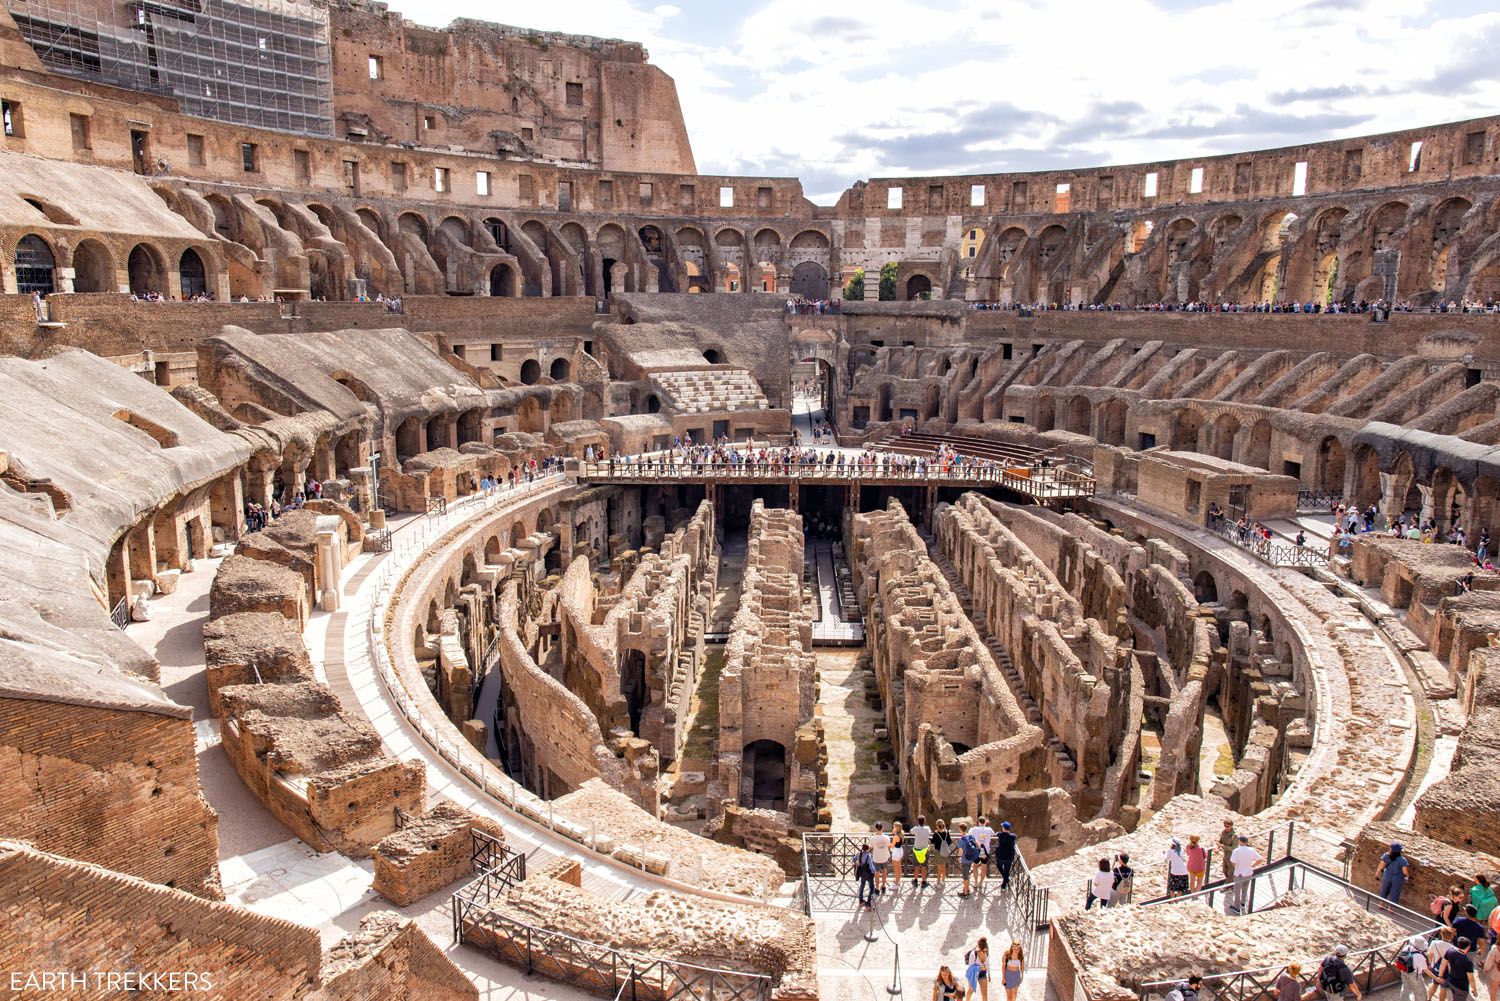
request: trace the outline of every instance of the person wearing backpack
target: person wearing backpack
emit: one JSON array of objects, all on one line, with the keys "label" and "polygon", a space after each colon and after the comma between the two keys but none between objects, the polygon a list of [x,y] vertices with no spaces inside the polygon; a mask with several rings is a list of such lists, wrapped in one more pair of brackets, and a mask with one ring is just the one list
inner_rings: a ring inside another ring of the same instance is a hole
[{"label": "person wearing backpack", "polygon": [[1353,972],[1349,967],[1346,960],[1349,951],[1347,946],[1339,945],[1321,962],[1317,976],[1317,986],[1324,998],[1330,1001],[1343,997],[1346,991],[1352,991],[1356,1001],[1362,1001],[1363,996],[1355,980]]},{"label": "person wearing backpack", "polygon": [[978,843],[970,833],[967,823],[960,822],[959,826],[960,836],[958,840],[959,863],[962,880],[962,888],[959,896],[964,899],[970,895],[970,884],[971,874],[974,864],[982,858],[982,852]]},{"label": "person wearing backpack", "polygon": [[1395,965],[1400,975],[1400,1001],[1425,1001],[1429,981],[1428,972],[1430,968],[1428,964],[1426,954],[1429,944],[1423,936],[1418,935],[1409,939],[1396,956]]},{"label": "person wearing backpack", "polygon": [[871,907],[875,890],[874,880],[876,868],[871,851],[871,845],[867,842],[862,844],[855,860],[855,872],[858,883],[858,896],[859,902],[866,910]]}]

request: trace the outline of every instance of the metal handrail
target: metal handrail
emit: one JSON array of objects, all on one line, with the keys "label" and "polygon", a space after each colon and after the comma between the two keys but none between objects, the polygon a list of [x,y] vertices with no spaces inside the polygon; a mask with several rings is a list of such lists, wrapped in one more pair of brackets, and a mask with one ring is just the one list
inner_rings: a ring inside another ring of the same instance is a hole
[{"label": "metal handrail", "polygon": [[[487,947],[492,954],[531,973],[556,974],[555,979],[618,998],[625,985],[644,982],[653,1001],[668,1001],[684,995],[694,999],[706,997],[728,1001],[769,1001],[773,979],[767,974],[710,967],[617,949],[561,932],[536,926],[502,915],[489,906],[492,888],[479,885],[491,881],[488,873],[452,894],[455,941]],[[472,931],[482,931],[478,941],[470,942],[467,936]]]},{"label": "metal handrail", "polygon": [[1311,568],[1326,566],[1328,557],[1325,550],[1309,546],[1299,546],[1294,543],[1275,542],[1253,534],[1247,539],[1241,539],[1234,524],[1224,517],[1209,519],[1205,527],[1211,532],[1273,566],[1307,567]]},{"label": "metal handrail", "polygon": [[1040,497],[1092,497],[1096,486],[1094,478],[1054,467],[1027,471],[1027,476],[1011,472],[1014,467],[953,465],[947,468],[858,464],[837,465],[761,460],[738,462],[697,461],[674,457],[577,463],[575,475],[582,479],[684,479],[747,480],[766,477],[809,482],[856,483],[866,481],[909,481],[915,483],[982,485],[992,484]]}]

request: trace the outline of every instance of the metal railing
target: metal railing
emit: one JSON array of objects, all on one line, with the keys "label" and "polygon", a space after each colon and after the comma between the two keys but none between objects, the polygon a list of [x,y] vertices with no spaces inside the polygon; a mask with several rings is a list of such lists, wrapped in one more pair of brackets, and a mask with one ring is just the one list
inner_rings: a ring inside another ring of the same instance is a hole
[{"label": "metal railing", "polygon": [[1035,497],[1075,498],[1093,496],[1095,489],[1094,478],[1058,468],[1016,471],[1020,467],[959,465],[944,467],[933,465],[921,468],[883,464],[850,464],[804,463],[775,461],[705,462],[663,456],[632,461],[578,462],[573,472],[579,479],[625,481],[696,480],[728,481],[783,480],[816,484],[899,483],[969,486],[999,486]]},{"label": "metal railing", "polygon": [[525,881],[527,855],[510,848],[498,839],[487,833],[476,828],[471,830],[471,870],[481,875],[493,875],[496,881],[506,889]]},{"label": "metal railing", "polygon": [[130,621],[129,604],[129,596],[124,596],[113,607],[110,612],[110,620],[120,630],[125,630]]},{"label": "metal railing", "polygon": [[1276,542],[1252,531],[1242,537],[1235,523],[1221,517],[1209,519],[1205,528],[1272,566],[1317,568],[1326,566],[1328,557],[1325,550],[1308,546],[1300,546],[1290,542]]},{"label": "metal railing", "polygon": [[392,533],[390,528],[385,528],[366,532],[363,543],[364,551],[372,553],[388,553],[391,548]]},{"label": "metal railing", "polygon": [[1296,511],[1301,512],[1332,513],[1334,507],[1342,498],[1342,494],[1337,492],[1298,489]]},{"label": "metal railing", "polygon": [[452,895],[455,942],[479,947],[507,964],[524,970],[528,975],[539,974],[605,997],[638,1001],[770,1001],[772,977],[751,972],[705,967],[670,959],[640,955],[521,922],[498,913],[489,904],[498,893],[492,884],[493,874],[487,874]]}]

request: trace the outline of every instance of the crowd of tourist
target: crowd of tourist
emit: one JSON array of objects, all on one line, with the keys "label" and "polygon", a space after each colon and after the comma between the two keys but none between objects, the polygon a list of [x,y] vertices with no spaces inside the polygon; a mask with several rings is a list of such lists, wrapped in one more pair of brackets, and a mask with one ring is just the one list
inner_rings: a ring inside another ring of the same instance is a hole
[{"label": "crowd of tourist", "polygon": [[794,315],[837,315],[841,313],[841,301],[833,299],[810,299],[799,296],[787,298],[786,307],[786,313]]},{"label": "crowd of tourist", "polygon": [[[859,453],[833,448],[763,445],[732,442],[726,437],[711,444],[694,445],[690,436],[675,437],[672,449],[665,453],[629,454],[608,460],[611,475],[618,466],[627,473],[687,468],[695,474],[722,469],[728,476],[761,473],[788,473],[797,470],[843,476],[998,478],[1012,466],[999,460],[961,453],[949,445],[941,444],[932,456],[911,455],[865,449]],[[1044,457],[1032,460],[1030,474],[1037,478],[1053,467],[1050,459]]]},{"label": "crowd of tourist", "polygon": [[[267,505],[256,501],[247,502],[244,512],[247,532],[254,532],[265,528],[268,523],[277,519],[285,512],[300,509],[309,500],[322,499],[323,484],[311,477],[289,489],[279,476],[273,481],[270,501]],[[354,509],[358,510],[357,496],[351,499]]]},{"label": "crowd of tourist", "polygon": [[1360,315],[1374,313],[1500,313],[1500,299],[1491,298],[1483,300],[1448,300],[1421,307],[1413,301],[1359,300],[1352,303],[1307,301],[1238,303],[1193,301],[1184,303],[1164,301],[1139,304],[1075,304],[1039,301],[1031,303],[1011,302],[969,302],[969,308],[976,311],[1067,312],[1113,312],[1202,313],[1224,314],[1229,313]]}]

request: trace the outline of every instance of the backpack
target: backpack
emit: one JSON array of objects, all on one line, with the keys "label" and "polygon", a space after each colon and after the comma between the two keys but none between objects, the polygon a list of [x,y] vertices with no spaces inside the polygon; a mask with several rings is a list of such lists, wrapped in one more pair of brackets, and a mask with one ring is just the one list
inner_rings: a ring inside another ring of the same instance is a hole
[{"label": "backpack", "polygon": [[861,852],[856,854],[855,861],[856,873],[862,875],[873,875],[876,868],[874,864],[872,854]]},{"label": "backpack", "polygon": [[963,859],[970,862],[978,861],[981,857],[981,853],[977,843],[972,836],[966,834],[961,837],[960,842]]},{"label": "backpack", "polygon": [[1400,950],[1395,958],[1395,965],[1397,970],[1402,973],[1408,973],[1412,972],[1414,966],[1413,955],[1413,950],[1411,946],[1407,945]]},{"label": "backpack", "polygon": [[1346,968],[1342,961],[1330,956],[1324,960],[1319,969],[1318,980],[1319,990],[1328,995],[1340,995],[1344,992],[1346,983],[1344,975]]}]

